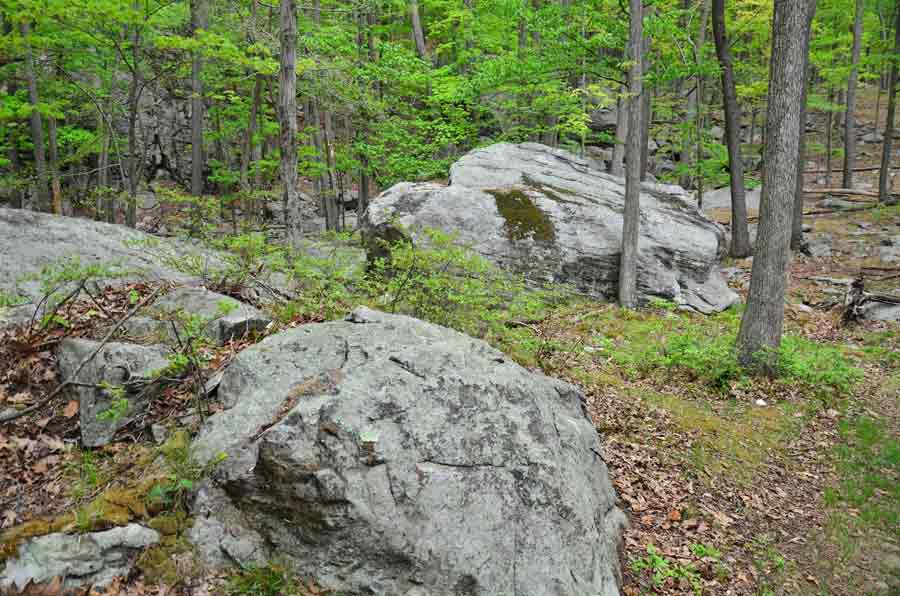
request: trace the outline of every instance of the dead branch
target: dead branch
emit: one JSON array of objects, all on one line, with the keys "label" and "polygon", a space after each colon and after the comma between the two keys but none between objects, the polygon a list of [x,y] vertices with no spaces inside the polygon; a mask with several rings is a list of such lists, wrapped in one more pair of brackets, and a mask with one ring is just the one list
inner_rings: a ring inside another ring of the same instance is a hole
[{"label": "dead branch", "polygon": [[81,371],[91,361],[110,340],[122,325],[157,296],[164,286],[159,286],[149,295],[142,300],[119,320],[116,324],[107,334],[93,351],[79,363],[71,379],[60,384],[51,392],[37,403],[23,410],[0,417],[0,424],[4,424],[29,414],[43,407],[51,401],[64,389],[75,384]]}]

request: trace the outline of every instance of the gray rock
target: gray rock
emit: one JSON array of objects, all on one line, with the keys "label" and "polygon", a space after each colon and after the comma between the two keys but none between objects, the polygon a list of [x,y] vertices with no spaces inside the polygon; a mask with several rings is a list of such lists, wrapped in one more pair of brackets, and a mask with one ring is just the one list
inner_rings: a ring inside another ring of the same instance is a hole
[{"label": "gray rock", "polygon": [[725,135],[725,129],[719,126],[714,126],[709,129],[709,133],[711,137],[717,141],[722,141]]},{"label": "gray rock", "polygon": [[803,247],[803,251],[809,256],[815,258],[828,258],[832,256],[833,240],[831,234],[815,234],[806,237]]},{"label": "gray rock", "polygon": [[900,322],[900,303],[891,303],[871,300],[862,305],[860,310],[863,318],[871,320],[893,322]]},{"label": "gray rock", "polygon": [[650,153],[654,153],[659,149],[659,145],[656,140],[651,137],[651,138],[648,139],[648,152]]},{"label": "gray rock", "polygon": [[832,197],[828,197],[821,202],[820,206],[824,208],[838,210],[857,210],[861,208],[860,204],[850,201]]},{"label": "gray rock", "polygon": [[595,146],[585,146],[585,153],[586,157],[591,158],[599,162],[607,163],[612,160],[612,150],[607,148]]},{"label": "gray rock", "polygon": [[894,246],[881,246],[879,249],[879,257],[883,262],[890,263],[900,262],[900,246],[892,245]]},{"label": "gray rock", "polygon": [[[232,298],[200,287],[178,287],[156,300],[151,311],[154,319],[175,321],[177,327],[181,328],[183,323],[178,315],[182,313],[200,316],[205,322],[205,333],[212,340],[221,345],[233,339],[238,339],[254,331],[262,331],[271,323],[271,319],[259,310]],[[143,326],[147,321],[139,321]]]},{"label": "gray rock", "polygon": [[50,581],[56,577],[62,577],[64,588],[73,589],[88,585],[103,587],[110,583],[115,577],[127,575],[140,550],[158,543],[161,536],[155,531],[135,523],[101,532],[72,535],[57,533],[31,539],[20,547],[16,557],[8,559],[0,577],[0,591],[24,589],[29,582],[38,584]]},{"label": "gray rock", "polygon": [[618,595],[618,547],[624,522],[602,457],[597,432],[585,413],[582,395],[574,386],[523,369],[483,342],[419,320],[360,308],[343,322],[306,325],[271,336],[238,354],[223,377],[218,394],[229,409],[211,416],[195,443],[195,454],[202,463],[225,451],[229,455],[216,468],[212,484],[199,494],[193,536],[199,553],[212,564],[231,558],[242,564],[274,552],[301,573],[314,576],[328,589],[353,593],[457,595]]},{"label": "gray rock", "polygon": [[26,278],[39,273],[44,267],[57,264],[61,259],[71,257],[78,258],[82,266],[101,264],[108,266],[121,276],[98,281],[102,283],[121,283],[138,280],[166,280],[181,283],[200,283],[200,279],[180,268],[181,264],[191,260],[214,268],[225,265],[219,255],[184,242],[163,240],[120,225],[114,225],[78,218],[63,217],[20,209],[0,209],[0,287],[0,291],[22,295],[37,303],[43,294],[40,281]]},{"label": "gray rock", "polygon": [[95,341],[66,337],[57,348],[58,363],[62,381],[74,381],[93,384],[107,383],[112,386],[125,388],[124,399],[128,399],[128,407],[117,416],[105,415],[120,397],[113,396],[108,390],[90,387],[75,387],[73,391],[80,403],[79,415],[83,445],[90,447],[102,446],[109,443],[119,429],[130,423],[145,411],[147,403],[152,396],[147,381],[153,373],[169,365],[165,349],[116,342],[108,343],[86,365],[75,380],[74,374],[81,361],[92,353],[101,344]]},{"label": "gray rock", "polygon": [[882,143],[884,140],[883,134],[876,132],[872,132],[862,136],[861,141],[864,143]]},{"label": "gray rock", "polygon": [[[731,191],[730,187],[723,187],[711,191],[705,192],[703,196],[703,208],[704,212],[720,209],[731,209]],[[750,189],[745,191],[745,201],[747,209],[759,209],[761,194],[761,188],[757,187],[756,189]]]},{"label": "gray rock", "polygon": [[[378,239],[396,240],[404,235],[395,222],[410,230],[415,237],[425,227],[447,230],[497,265],[522,273],[533,282],[569,282],[581,293],[600,298],[613,298],[617,291],[624,193],[623,180],[589,168],[585,161],[565,151],[531,143],[499,144],[469,153],[451,167],[451,185],[400,183],[375,198],[366,213],[361,227],[373,257],[377,255],[381,245]],[[725,247],[722,228],[699,213],[681,187],[642,183],[640,252],[638,262],[639,291],[644,298],[659,296],[704,313],[724,310],[738,299],[726,285],[718,267],[718,258]]]}]

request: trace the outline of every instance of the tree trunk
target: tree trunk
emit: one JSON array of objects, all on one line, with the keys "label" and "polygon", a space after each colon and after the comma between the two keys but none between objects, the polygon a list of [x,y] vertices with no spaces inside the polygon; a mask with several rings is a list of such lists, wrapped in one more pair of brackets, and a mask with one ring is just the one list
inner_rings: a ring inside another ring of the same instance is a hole
[{"label": "tree trunk", "polygon": [[[621,178],[625,176],[624,166],[626,145],[628,132],[628,107],[629,103],[627,99],[620,95],[617,99],[617,113],[615,139],[615,144],[613,148],[613,152],[609,167],[609,173],[614,176]],[[627,94],[628,90],[626,89],[622,92]]]},{"label": "tree trunk", "polygon": [[[128,185],[129,199],[126,211],[126,224],[131,227],[135,227],[137,218],[137,208],[136,204],[138,184],[138,177],[140,173],[137,145],[137,124],[140,94],[142,85],[142,75],[139,62],[140,55],[141,31],[137,25],[133,25],[133,29],[131,37],[132,49],[132,75],[129,89],[128,108],[129,112],[128,141],[129,164],[128,169]],[[140,0],[133,0],[133,9],[139,11],[141,5]]]},{"label": "tree trunk", "polygon": [[643,69],[642,64],[643,45],[642,0],[630,0],[630,25],[629,48],[630,63],[629,76],[629,116],[626,167],[626,186],[624,206],[622,247],[619,276],[619,304],[624,308],[635,308],[637,304],[637,265],[639,248],[640,188],[640,165],[642,118]]},{"label": "tree trunk", "polygon": [[832,180],[832,163],[833,143],[834,113],[830,106],[834,102],[835,96],[834,89],[832,86],[829,90],[829,108],[826,117],[826,186],[830,187]]},{"label": "tree trunk", "polygon": [[846,104],[846,111],[844,123],[844,165],[842,186],[846,188],[853,188],[853,170],[855,166],[856,148],[855,112],[856,104],[856,95],[863,29],[864,0],[856,0],[856,11],[854,23],[854,38],[851,61],[851,70],[847,89]]},{"label": "tree trunk", "polygon": [[323,114],[323,150],[325,161],[324,186],[327,190],[324,195],[326,218],[326,230],[333,231],[339,231],[339,199],[337,195],[337,183],[334,163],[333,118],[331,112],[326,110]]},{"label": "tree trunk", "polygon": [[[204,157],[203,144],[204,104],[202,74],[202,57],[200,49],[192,50],[191,72],[191,148],[191,194],[196,197],[202,196],[204,189],[204,181],[203,177]],[[207,0],[191,0],[191,21],[192,29],[195,40],[199,31],[207,29],[208,25],[208,11]],[[195,208],[199,210],[199,204]]]},{"label": "tree trunk", "polygon": [[58,166],[58,147],[57,122],[55,118],[51,116],[48,119],[48,164],[51,182],[52,212],[57,215],[62,215],[62,198],[61,183]]},{"label": "tree trunk", "polygon": [[891,197],[890,167],[892,151],[892,143],[894,131],[894,122],[896,107],[896,88],[898,81],[898,66],[897,61],[900,56],[900,7],[896,7],[895,12],[895,42],[889,77],[888,92],[888,101],[880,170],[879,177],[879,200],[886,203]]},{"label": "tree trunk", "polygon": [[[680,159],[685,166],[685,173],[681,175],[680,185],[686,188],[690,186],[693,177],[691,169],[695,163],[692,148],[695,140],[693,135],[686,133]],[[705,45],[707,25],[709,10],[709,0],[699,0],[699,21],[694,44],[694,58],[699,61],[701,54],[701,48]],[[696,75],[694,88],[687,94],[687,105],[685,122],[689,123],[689,126],[693,126],[697,119],[698,103],[703,100],[698,92],[700,85],[700,76]]]},{"label": "tree trunk", "polygon": [[23,21],[20,25],[20,31],[25,44],[25,57],[24,64],[28,90],[29,100],[31,107],[30,121],[35,167],[37,178],[37,209],[46,212],[50,212],[52,208],[45,153],[42,116],[39,110],[39,98],[35,65],[30,42],[30,25]]},{"label": "tree trunk", "polygon": [[725,25],[725,0],[712,0],[712,25],[716,49],[722,72],[721,76],[726,137],[729,159],[732,216],[731,221],[732,234],[731,255],[736,258],[743,258],[751,255],[746,206],[744,173],[740,139],[741,111],[737,99],[732,57]]},{"label": "tree trunk", "polygon": [[256,128],[262,97],[262,93],[263,79],[262,75],[257,74],[255,81],[250,113],[248,119],[248,125],[246,130],[243,148],[241,153],[240,176],[240,186],[243,192],[247,192],[251,190],[249,180],[249,167],[254,149],[254,137],[256,133]]},{"label": "tree trunk", "polygon": [[280,11],[280,40],[281,46],[278,106],[278,114],[280,126],[281,168],[287,239],[294,249],[299,249],[302,237],[300,214],[300,198],[297,188],[298,176],[297,153],[297,111],[296,88],[297,29],[296,12],[296,0],[281,0]]},{"label": "tree trunk", "polygon": [[[650,125],[652,121],[651,100],[651,94],[649,89],[646,89],[641,97],[641,107],[642,113],[641,120],[642,124],[641,133],[640,172],[640,180],[642,181],[646,179],[649,163],[649,151]],[[651,43],[649,35],[645,35],[642,44],[642,72],[645,77],[649,71],[650,62],[649,58]]]},{"label": "tree trunk", "polygon": [[790,256],[789,246],[793,199],[798,169],[800,104],[803,90],[804,48],[809,26],[807,3],[794,0],[775,0],[772,34],[772,46],[766,122],[766,144],[759,227],[751,277],[750,290],[737,341],[740,362],[768,374],[776,373],[778,354],[783,326],[786,271]]},{"label": "tree trunk", "polygon": [[518,21],[518,31],[517,48],[519,56],[522,56],[527,48],[528,33],[527,30],[527,21],[526,17],[530,6],[530,0],[522,0],[521,8],[522,12]]},{"label": "tree trunk", "polygon": [[413,37],[419,58],[423,60],[427,58],[427,52],[423,27],[421,21],[419,10],[418,0],[409,0],[409,10]]},{"label": "tree trunk", "polygon": [[[21,172],[21,166],[18,148],[18,138],[17,127],[10,127],[9,132],[9,145],[8,156],[11,172],[16,173]],[[17,183],[13,185],[11,189],[10,204],[11,208],[22,208],[22,192]],[[8,94],[13,97],[18,93],[18,83],[14,74],[10,78],[7,89]],[[8,22],[4,22],[4,31],[9,34],[12,30],[12,26]]]},{"label": "tree trunk", "polygon": [[808,12],[807,18],[810,24],[806,27],[807,34],[804,40],[802,77],[803,75],[798,136],[798,157],[797,166],[798,170],[794,198],[794,204],[790,245],[792,250],[800,250],[803,240],[802,222],[803,218],[803,195],[804,175],[806,156],[806,141],[807,99],[809,84],[809,58],[810,32],[811,24],[815,14],[816,4],[814,0],[806,0]]}]

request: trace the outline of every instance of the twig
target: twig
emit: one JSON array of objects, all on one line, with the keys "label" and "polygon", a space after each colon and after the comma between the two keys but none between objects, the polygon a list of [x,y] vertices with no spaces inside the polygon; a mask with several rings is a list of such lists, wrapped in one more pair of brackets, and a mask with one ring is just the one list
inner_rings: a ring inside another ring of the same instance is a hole
[{"label": "twig", "polygon": [[854,196],[863,196],[875,198],[879,197],[878,192],[858,189],[842,188],[831,188],[813,189],[807,188],[803,190],[804,194],[830,194]]},{"label": "twig", "polygon": [[115,326],[111,329],[96,348],[86,357],[80,362],[70,380],[65,381],[59,385],[49,394],[37,403],[23,410],[4,416],[0,417],[0,424],[4,424],[11,421],[31,413],[43,407],[61,392],[65,388],[76,383],[79,375],[83,369],[100,351],[110,340],[123,324],[157,296],[164,286],[158,286],[151,294],[146,297],[118,321]]}]

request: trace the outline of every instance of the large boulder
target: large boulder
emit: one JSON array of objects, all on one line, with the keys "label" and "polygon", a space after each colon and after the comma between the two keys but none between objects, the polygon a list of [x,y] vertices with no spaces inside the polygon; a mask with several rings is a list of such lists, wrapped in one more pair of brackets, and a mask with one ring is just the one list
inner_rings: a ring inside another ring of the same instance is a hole
[{"label": "large boulder", "polygon": [[99,532],[73,535],[57,533],[35,538],[20,546],[16,556],[7,560],[0,576],[0,593],[16,593],[30,584],[41,584],[62,577],[64,589],[71,590],[84,586],[106,587],[116,576],[127,576],[134,561],[143,549],[159,543],[160,537],[157,531],[135,524]]},{"label": "large boulder", "polygon": [[[68,338],[60,342],[57,351],[59,369],[62,381],[79,383],[72,389],[79,402],[79,409],[82,444],[88,447],[95,447],[107,444],[112,440],[116,432],[144,413],[147,404],[152,396],[150,389],[154,374],[169,365],[166,349],[114,342],[104,344],[86,339]],[[98,349],[95,356],[76,374],[81,363]]]},{"label": "large boulder", "polygon": [[[429,227],[456,233],[461,241],[499,265],[524,274],[531,282],[569,282],[580,292],[599,298],[611,298],[617,295],[623,219],[624,180],[590,168],[587,162],[567,152],[532,143],[515,145],[502,143],[469,153],[452,166],[449,186],[427,183],[401,183],[385,191],[370,204],[361,227],[372,255],[378,255],[384,240],[394,241],[410,230],[415,237],[421,229]],[[723,229],[700,213],[681,187],[643,183],[641,189],[641,215],[638,268],[638,288],[643,298],[662,297],[703,313],[724,310],[738,298],[726,285],[717,263],[724,246]]]},{"label": "large boulder", "polygon": [[218,392],[227,409],[210,417],[194,446],[199,462],[220,461],[211,482],[200,491],[192,537],[200,554],[210,562],[253,563],[275,555],[329,589],[348,594],[432,595],[610,596],[618,594],[618,547],[624,522],[601,453],[597,432],[585,414],[582,396],[574,386],[523,369],[483,342],[415,319],[360,308],[345,321],[301,326],[269,337],[240,353],[226,370]]},{"label": "large boulder", "polygon": [[222,345],[233,339],[239,339],[252,332],[262,331],[273,321],[260,310],[229,297],[201,287],[180,287],[172,290],[154,302],[149,317],[143,317],[132,323],[126,323],[127,330],[132,334],[139,337],[141,333],[153,332],[154,326],[151,320],[156,320],[155,331],[160,334],[172,331],[172,322],[178,330],[180,338],[184,338],[185,315],[199,317],[206,337],[216,343]]},{"label": "large boulder", "polygon": [[40,280],[28,278],[40,273],[43,268],[59,263],[62,259],[77,258],[82,266],[95,265],[106,266],[119,276],[109,280],[166,280],[184,283],[200,281],[185,266],[190,260],[198,260],[206,267],[222,266],[222,262],[211,252],[178,241],[164,241],[124,226],[103,223],[79,218],[65,217],[19,209],[0,209],[0,283],[0,291],[37,301],[43,294]]}]

